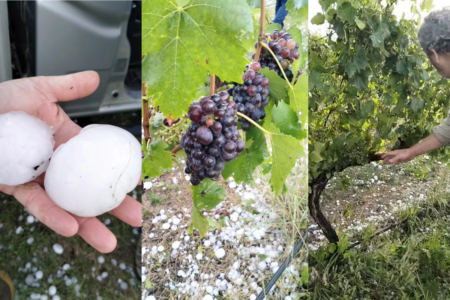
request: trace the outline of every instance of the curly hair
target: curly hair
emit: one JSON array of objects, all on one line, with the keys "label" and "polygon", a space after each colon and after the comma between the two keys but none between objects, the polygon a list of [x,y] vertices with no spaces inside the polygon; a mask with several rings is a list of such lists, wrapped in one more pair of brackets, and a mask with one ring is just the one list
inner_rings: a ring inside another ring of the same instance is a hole
[{"label": "curly hair", "polygon": [[426,54],[430,55],[431,53],[430,49],[434,49],[438,53],[450,53],[450,9],[445,8],[441,10],[433,11],[425,17],[424,21],[420,28],[418,32],[418,36],[421,46],[426,53]]}]

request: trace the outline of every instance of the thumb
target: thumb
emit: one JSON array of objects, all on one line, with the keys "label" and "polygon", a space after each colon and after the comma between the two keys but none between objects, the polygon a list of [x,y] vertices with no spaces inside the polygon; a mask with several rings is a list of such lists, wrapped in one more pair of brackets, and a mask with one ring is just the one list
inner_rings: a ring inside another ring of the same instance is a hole
[{"label": "thumb", "polygon": [[94,71],[86,71],[82,72],[60,76],[54,76],[44,77],[49,88],[56,97],[58,101],[69,101],[78,99],[83,98],[92,94],[99,86],[100,80],[98,73]]}]

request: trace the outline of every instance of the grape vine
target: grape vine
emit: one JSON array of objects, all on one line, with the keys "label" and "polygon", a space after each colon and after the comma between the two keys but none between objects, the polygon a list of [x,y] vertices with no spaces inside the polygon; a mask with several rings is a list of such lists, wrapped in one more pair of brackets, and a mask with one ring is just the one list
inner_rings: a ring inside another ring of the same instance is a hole
[{"label": "grape vine", "polygon": [[[252,183],[255,170],[264,163],[264,170],[271,173],[270,183],[276,197],[281,192],[286,179],[298,159],[305,156],[303,147],[307,133],[307,74],[303,74],[296,84],[294,79],[283,80],[274,70],[262,69],[258,61],[250,62],[246,57],[252,57],[251,46],[258,39],[257,59],[263,48],[265,16],[264,6],[259,9],[249,6],[246,0],[202,0],[170,1],[156,0],[143,2],[143,78],[146,83],[144,106],[148,103],[151,113],[144,116],[145,136],[143,176],[154,178],[179,164],[179,158],[186,158],[185,172],[190,176],[192,196],[194,204],[190,231],[197,229],[202,237],[206,234],[208,222],[201,212],[202,209],[211,210],[226,197],[225,190],[215,182],[222,175],[224,179],[234,175],[236,183]],[[298,21],[292,17],[291,26],[287,31],[295,40],[293,55],[289,65],[295,75],[304,66],[307,56],[307,39],[302,38],[307,18],[303,17]],[[307,1],[288,0],[292,3],[290,13],[297,15],[307,15]],[[261,12],[258,27],[255,21],[256,12]],[[179,135],[180,145],[174,143]],[[205,83],[210,85],[208,94]],[[216,85],[221,86],[217,92]]]}]

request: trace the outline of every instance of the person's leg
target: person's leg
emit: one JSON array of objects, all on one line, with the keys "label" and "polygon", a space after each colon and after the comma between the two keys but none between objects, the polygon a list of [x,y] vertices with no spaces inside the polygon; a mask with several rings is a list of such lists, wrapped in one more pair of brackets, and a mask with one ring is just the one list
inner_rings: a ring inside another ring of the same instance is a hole
[{"label": "person's leg", "polygon": [[284,27],[284,21],[288,13],[288,12],[286,9],[286,2],[284,2],[280,7],[277,12],[275,17],[273,21],[275,23],[281,24],[282,27]]},{"label": "person's leg", "polygon": [[277,0],[276,3],[275,15],[276,15],[278,11],[281,6],[283,1],[281,0]]},{"label": "person's leg", "polygon": [[4,272],[0,270],[0,300],[13,300],[14,298],[14,287],[12,282],[8,275]]}]

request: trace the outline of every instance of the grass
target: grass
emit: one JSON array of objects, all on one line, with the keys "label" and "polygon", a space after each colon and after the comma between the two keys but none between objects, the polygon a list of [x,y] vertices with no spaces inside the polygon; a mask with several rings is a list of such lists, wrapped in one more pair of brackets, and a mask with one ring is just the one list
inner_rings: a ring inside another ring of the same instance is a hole
[{"label": "grass", "polygon": [[149,193],[147,197],[150,199],[152,204],[158,204],[165,200],[167,198],[163,195],[161,196],[156,194],[152,192],[150,193]]},{"label": "grass", "polygon": [[[309,253],[309,263],[314,266],[310,268],[309,290],[311,299],[385,299],[400,300],[404,299],[425,300],[439,300],[450,299],[450,228],[448,224],[450,219],[450,202],[449,185],[450,173],[447,166],[440,166],[421,160],[406,166],[404,172],[419,179],[428,178],[430,174],[434,173],[432,185],[428,191],[426,200],[404,211],[397,214],[397,220],[409,219],[405,224],[371,240],[367,240],[359,247],[346,251],[330,254],[331,246]],[[373,226],[368,226],[362,236],[367,237],[378,229]],[[340,247],[345,248],[346,242],[342,235]]]},{"label": "grass", "polygon": [[[12,197],[0,193],[0,221],[3,225],[0,229],[0,269],[8,273],[14,283],[16,291],[16,299],[29,299],[32,293],[46,294],[50,286],[54,285],[57,289],[57,293],[61,299],[77,299],[75,291],[75,285],[67,286],[64,278],[75,278],[80,286],[81,297],[87,299],[97,299],[98,295],[104,299],[140,299],[140,283],[134,272],[134,259],[138,236],[133,232],[133,228],[110,215],[99,216],[100,221],[110,220],[108,227],[117,237],[118,243],[116,250],[108,254],[101,254],[88,245],[78,236],[67,238],[54,233],[41,223],[35,223],[27,225],[26,220],[28,213],[24,210],[23,206]],[[31,263],[32,267],[42,271],[44,276],[39,281],[39,286],[33,287],[25,284],[25,280],[28,275],[35,273],[31,269],[27,272],[20,271],[27,263]],[[57,255],[51,247],[56,243],[63,245],[64,251],[61,255]],[[65,263],[71,267],[58,279],[56,275]],[[121,289],[118,283],[119,279],[126,282],[129,287],[125,290]],[[108,272],[108,276],[100,282],[95,278],[104,272]],[[103,256],[106,261],[102,264],[98,263],[98,256]],[[20,235],[15,233],[19,225],[24,229]],[[119,263],[124,263],[128,269],[123,270],[118,267]],[[30,244],[26,243],[29,237],[33,237],[34,241]],[[112,258],[118,261],[116,267],[111,262]],[[51,274],[53,278],[53,282],[49,284],[48,279]]]}]

